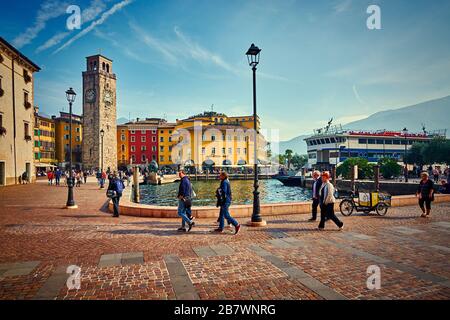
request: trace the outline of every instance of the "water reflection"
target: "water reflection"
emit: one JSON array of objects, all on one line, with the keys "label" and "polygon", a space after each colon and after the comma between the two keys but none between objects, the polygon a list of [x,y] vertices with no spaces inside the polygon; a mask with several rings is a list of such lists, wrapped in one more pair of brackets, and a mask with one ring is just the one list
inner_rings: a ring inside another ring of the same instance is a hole
[{"label": "water reflection", "polygon": [[[273,179],[259,181],[260,187],[259,187],[261,203],[294,202],[309,200],[311,196],[310,190],[299,187],[287,187],[277,180]],[[158,186],[150,185],[141,186],[141,203],[146,204],[169,206],[177,206],[177,201],[176,197],[178,190],[178,183],[172,183]],[[215,206],[216,203],[215,192],[219,185],[219,180],[210,181],[192,181],[193,187],[197,196],[193,201],[193,206]],[[253,200],[253,180],[231,180],[233,200],[233,204],[252,204]]]}]

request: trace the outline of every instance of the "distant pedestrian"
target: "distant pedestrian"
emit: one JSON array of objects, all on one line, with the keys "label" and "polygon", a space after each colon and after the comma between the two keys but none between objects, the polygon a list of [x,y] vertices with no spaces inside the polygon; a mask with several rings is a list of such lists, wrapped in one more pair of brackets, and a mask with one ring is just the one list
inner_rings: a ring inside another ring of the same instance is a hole
[{"label": "distant pedestrian", "polygon": [[327,171],[322,172],[322,185],[319,192],[320,196],[321,219],[318,228],[320,230],[324,230],[326,220],[331,219],[339,228],[339,230],[342,230],[344,224],[337,217],[334,212],[334,207],[335,199],[334,195],[335,189],[331,182],[329,181],[330,177],[330,173]]},{"label": "distant pedestrian", "polygon": [[60,184],[60,180],[62,173],[60,169],[58,167],[55,172],[55,182],[56,186],[59,186]]},{"label": "distant pedestrian", "polygon": [[[112,199],[114,212],[113,217],[119,217],[119,205],[120,199],[125,188],[125,187],[122,180],[120,179],[116,173],[114,173],[112,178],[109,183],[108,188],[107,195]],[[112,190],[113,194],[110,194]]]},{"label": "distant pedestrian", "polygon": [[216,194],[218,199],[218,206],[220,206],[219,221],[219,227],[214,232],[223,232],[224,226],[224,221],[225,219],[235,227],[235,235],[239,232],[241,225],[230,215],[229,208],[231,204],[232,198],[231,186],[229,181],[227,172],[222,171],[219,176],[221,181],[220,186],[217,190]]},{"label": "distant pedestrian", "polygon": [[87,183],[88,171],[84,170],[83,173],[84,184],[86,184]]},{"label": "distant pedestrian", "polygon": [[107,175],[105,171],[102,171],[101,174],[100,184],[100,188],[104,188],[104,185],[106,181]]},{"label": "distant pedestrian", "polygon": [[53,170],[52,172],[51,170],[47,172],[48,185],[52,185],[53,183]]},{"label": "distant pedestrian", "polygon": [[76,180],[76,187],[81,187],[82,178],[81,173],[82,172],[77,172],[75,176]]},{"label": "distant pedestrian", "polygon": [[189,217],[191,217],[192,195],[192,187],[191,183],[189,179],[186,175],[184,170],[180,168],[179,173],[180,181],[178,195],[177,194],[178,202],[178,214],[182,219],[182,226],[177,230],[181,232],[186,232],[186,223],[188,226],[188,231],[190,231],[195,224]]},{"label": "distant pedestrian", "polygon": [[419,206],[422,211],[421,217],[430,217],[431,211],[431,202],[434,201],[434,186],[433,181],[429,179],[429,174],[426,172],[422,172],[421,176],[421,180],[418,187],[416,194],[419,200]]},{"label": "distant pedestrian", "polygon": [[439,192],[443,194],[450,194],[450,183],[449,183],[445,180],[441,180],[441,184],[439,188]]},{"label": "distant pedestrian", "polygon": [[433,174],[435,184],[436,183],[439,181],[439,170],[436,168],[434,168],[432,172]]},{"label": "distant pedestrian", "polygon": [[28,175],[26,171],[25,170],[21,176],[22,184],[27,184],[29,182],[28,179]]},{"label": "distant pedestrian", "polygon": [[312,189],[312,217],[307,221],[316,221],[317,217],[317,209],[320,203],[320,191],[322,184],[322,180],[320,177],[320,172],[316,170],[312,173],[313,180]]}]

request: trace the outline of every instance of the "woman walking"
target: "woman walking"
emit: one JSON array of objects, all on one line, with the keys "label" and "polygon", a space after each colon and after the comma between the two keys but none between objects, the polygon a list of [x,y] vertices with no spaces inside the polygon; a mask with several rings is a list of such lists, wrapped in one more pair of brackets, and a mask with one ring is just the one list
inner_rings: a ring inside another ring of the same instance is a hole
[{"label": "woman walking", "polygon": [[421,172],[421,180],[418,187],[416,194],[419,200],[419,206],[422,211],[421,217],[430,217],[431,209],[431,202],[434,201],[434,185],[433,181],[429,179],[429,174],[426,172]]},{"label": "woman walking", "polygon": [[333,185],[329,180],[330,178],[330,174],[327,170],[322,173],[322,185],[319,192],[320,196],[321,219],[318,228],[320,230],[324,230],[325,224],[326,219],[331,219],[339,228],[339,230],[342,230],[344,224],[337,217],[334,212],[334,204],[336,200],[334,196],[335,189]]},{"label": "woman walking", "polygon": [[239,232],[240,228],[240,224],[233,218],[231,216],[229,212],[229,208],[231,204],[232,197],[231,192],[231,188],[227,172],[222,171],[219,176],[221,181],[220,186],[217,190],[216,194],[218,199],[218,206],[220,206],[219,221],[219,227],[213,231],[218,232],[223,232],[224,226],[224,221],[225,219],[235,227],[235,235]]}]

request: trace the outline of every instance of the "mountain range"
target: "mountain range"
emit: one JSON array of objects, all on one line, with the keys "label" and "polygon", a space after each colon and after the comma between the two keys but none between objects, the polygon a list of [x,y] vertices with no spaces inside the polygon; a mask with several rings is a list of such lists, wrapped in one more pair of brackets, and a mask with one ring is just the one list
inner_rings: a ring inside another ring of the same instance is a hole
[{"label": "mountain range", "polygon": [[[343,125],[344,129],[365,130],[401,130],[406,127],[411,132],[421,132],[423,124],[428,131],[443,129],[447,129],[447,138],[450,134],[450,96],[428,101],[405,107],[377,112],[366,118]],[[300,135],[289,140],[285,141],[280,141],[279,146],[279,152],[282,154],[285,150],[290,149],[299,154],[306,154],[306,144],[303,139],[311,135]]]}]

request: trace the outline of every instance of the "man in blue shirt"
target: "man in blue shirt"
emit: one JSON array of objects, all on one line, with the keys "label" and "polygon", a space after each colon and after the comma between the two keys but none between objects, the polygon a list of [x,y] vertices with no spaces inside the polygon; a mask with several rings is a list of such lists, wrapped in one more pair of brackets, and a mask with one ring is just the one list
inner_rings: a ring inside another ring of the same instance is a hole
[{"label": "man in blue shirt", "polygon": [[190,231],[195,224],[190,218],[191,216],[192,187],[191,183],[189,179],[186,175],[184,170],[182,168],[179,172],[180,182],[179,189],[177,197],[179,201],[178,202],[178,214],[182,219],[182,227],[177,230],[181,232],[186,232],[185,226],[187,222],[188,226],[189,226],[187,231]]},{"label": "man in blue shirt", "polygon": [[230,183],[228,179],[228,174],[222,170],[219,177],[221,182],[219,189],[217,190],[218,204],[220,206],[219,223],[219,228],[215,229],[216,232],[223,232],[224,226],[224,220],[227,219],[235,228],[235,235],[239,232],[240,228],[240,224],[233,218],[231,216],[229,212],[229,208],[231,204],[232,198],[231,191],[231,187]]}]

